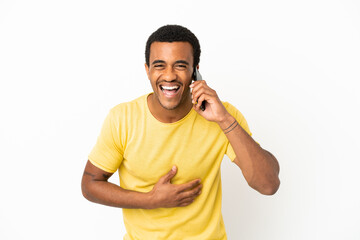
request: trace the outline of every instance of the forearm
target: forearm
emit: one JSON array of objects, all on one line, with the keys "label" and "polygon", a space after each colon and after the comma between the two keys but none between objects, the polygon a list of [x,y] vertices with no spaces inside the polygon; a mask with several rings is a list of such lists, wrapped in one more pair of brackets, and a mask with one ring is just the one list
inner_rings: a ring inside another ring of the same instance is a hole
[{"label": "forearm", "polygon": [[91,181],[82,185],[82,192],[85,198],[90,201],[93,202],[109,206],[123,208],[135,208],[148,209],[152,208],[151,202],[147,193],[143,193],[124,189],[112,183],[105,181],[88,180]]},{"label": "forearm", "polygon": [[239,166],[245,178],[250,186],[263,194],[270,195],[276,192],[280,183],[278,176],[279,172],[279,165],[275,157],[270,153],[260,147],[246,132],[230,114],[225,117],[223,121],[217,123],[223,129],[236,155],[235,163]]},{"label": "forearm", "polygon": [[[209,87],[204,80],[198,80],[191,84],[189,88],[192,88],[192,101],[194,104],[194,108],[197,112],[199,114],[209,121],[216,122],[225,133],[236,155],[234,162],[239,166],[242,171],[245,178],[250,186],[261,193],[270,195],[276,192],[280,183],[278,176],[279,168],[277,161],[273,156],[259,146],[240,126],[226,109],[217,95],[216,91]],[[205,111],[201,110],[200,106],[205,100],[206,109]]]},{"label": "forearm", "polygon": [[111,177],[112,173],[105,172],[88,161],[83,175],[81,184],[84,197],[90,201],[104,205],[122,208],[132,208],[147,209],[177,207],[185,207],[192,203],[201,192],[202,186],[199,179],[194,180],[180,185],[171,184],[171,179],[176,175],[177,171],[176,166],[173,166],[171,170],[164,176],[160,177],[159,181],[155,184],[152,190],[146,193],[128,190],[122,188],[114,184],[106,181]]}]

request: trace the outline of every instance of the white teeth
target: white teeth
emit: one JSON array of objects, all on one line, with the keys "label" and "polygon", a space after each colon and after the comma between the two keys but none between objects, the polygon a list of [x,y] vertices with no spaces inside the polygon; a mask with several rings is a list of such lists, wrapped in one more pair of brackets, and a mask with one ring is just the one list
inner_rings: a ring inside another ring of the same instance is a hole
[{"label": "white teeth", "polygon": [[179,86],[160,86],[165,90],[175,90],[179,88]]}]

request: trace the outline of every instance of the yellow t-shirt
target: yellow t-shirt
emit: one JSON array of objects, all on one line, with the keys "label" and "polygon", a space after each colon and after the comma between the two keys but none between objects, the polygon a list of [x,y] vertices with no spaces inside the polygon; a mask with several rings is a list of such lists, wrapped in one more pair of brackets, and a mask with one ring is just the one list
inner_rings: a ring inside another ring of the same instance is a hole
[{"label": "yellow t-shirt", "polygon": [[[116,105],[109,113],[104,123],[96,144],[88,157],[91,163],[103,170],[112,173],[119,171],[120,184],[121,188],[142,192],[149,192],[161,177],[170,171],[173,165],[178,166],[178,172],[172,180],[172,184],[183,184],[200,177],[203,187],[202,192],[193,203],[185,207],[148,209],[123,209],[124,222],[127,232],[123,239],[138,239],[143,240],[154,239],[177,239],[181,240],[200,239],[227,239],[221,211],[221,189],[220,166],[225,153],[231,160],[235,160],[235,154],[224,133],[216,123],[208,121],[198,114],[193,109],[182,119],[173,123],[161,123],[150,112],[147,103],[148,94],[130,102]],[[242,128],[251,135],[245,119],[241,113],[229,103],[222,102],[231,115],[236,118]]]}]

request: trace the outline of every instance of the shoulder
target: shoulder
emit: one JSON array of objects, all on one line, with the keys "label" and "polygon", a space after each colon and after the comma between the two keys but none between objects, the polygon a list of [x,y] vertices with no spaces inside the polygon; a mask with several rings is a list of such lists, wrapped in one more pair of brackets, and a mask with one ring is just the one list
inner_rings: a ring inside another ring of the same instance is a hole
[{"label": "shoulder", "polygon": [[242,119],[240,120],[244,119],[244,117],[242,113],[234,106],[228,102],[222,102],[227,111],[234,117],[239,120]]},{"label": "shoulder", "polygon": [[224,101],[222,101],[222,103],[225,107],[227,110],[231,110],[236,109],[233,105],[228,102]]},{"label": "shoulder", "polygon": [[116,117],[119,117],[120,115],[129,114],[137,114],[145,110],[146,102],[148,94],[147,94],[128,102],[124,102],[117,105],[112,108],[111,107],[110,114]]},{"label": "shoulder", "polygon": [[224,106],[227,110],[238,122],[243,129],[251,136],[252,136],[252,134],[250,130],[247,122],[245,118],[241,112],[234,106],[231,104],[227,102],[222,102]]}]

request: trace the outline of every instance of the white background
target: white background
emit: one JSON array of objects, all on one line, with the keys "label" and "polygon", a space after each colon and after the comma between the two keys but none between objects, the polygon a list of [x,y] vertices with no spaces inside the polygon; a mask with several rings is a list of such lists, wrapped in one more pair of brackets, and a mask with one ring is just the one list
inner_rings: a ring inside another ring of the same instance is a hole
[{"label": "white background", "polygon": [[[68,1],[8,1],[0,0],[0,162],[0,239],[122,239],[124,229],[121,210],[90,203],[83,198],[80,189],[81,176],[88,154],[95,143],[102,123],[110,108],[121,102],[128,101],[152,91],[144,70],[144,54],[146,38],[161,25],[178,24],[186,26],[196,34],[200,41],[202,49],[200,71],[210,86],[216,90],[222,100],[231,102],[244,114],[253,133],[254,139],[276,156],[281,166],[281,187],[275,196],[264,196],[248,187],[238,168],[225,157],[222,165],[223,191],[223,214],[229,239],[271,239],[275,240],[304,239],[360,239],[359,146],[360,97],[358,83],[360,79],[360,2],[355,0],[253,1]],[[111,181],[119,181],[114,176]]]}]

